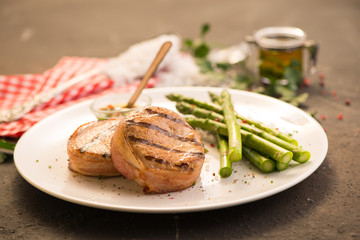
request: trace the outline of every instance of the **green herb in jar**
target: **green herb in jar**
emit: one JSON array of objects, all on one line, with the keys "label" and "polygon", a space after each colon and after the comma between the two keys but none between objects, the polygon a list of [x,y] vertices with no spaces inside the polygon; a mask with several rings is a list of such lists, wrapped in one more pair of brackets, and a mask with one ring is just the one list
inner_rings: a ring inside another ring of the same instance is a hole
[{"label": "green herb in jar", "polygon": [[265,77],[271,79],[283,79],[285,72],[286,68],[290,65],[292,61],[298,62],[297,69],[301,74],[302,68],[302,52],[303,52],[302,48],[286,49],[267,49],[263,48],[259,50],[260,54],[260,64],[259,69],[261,77]]}]

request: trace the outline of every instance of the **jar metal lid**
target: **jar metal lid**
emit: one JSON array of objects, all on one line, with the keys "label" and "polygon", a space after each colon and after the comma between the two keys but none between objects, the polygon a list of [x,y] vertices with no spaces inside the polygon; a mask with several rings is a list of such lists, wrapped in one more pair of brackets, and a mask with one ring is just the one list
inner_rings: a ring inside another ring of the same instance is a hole
[{"label": "jar metal lid", "polygon": [[262,48],[277,49],[287,49],[299,47],[303,45],[306,39],[306,35],[304,31],[298,28],[294,27],[285,27],[277,26],[275,27],[269,27],[261,29],[255,32],[254,37],[255,42]]}]

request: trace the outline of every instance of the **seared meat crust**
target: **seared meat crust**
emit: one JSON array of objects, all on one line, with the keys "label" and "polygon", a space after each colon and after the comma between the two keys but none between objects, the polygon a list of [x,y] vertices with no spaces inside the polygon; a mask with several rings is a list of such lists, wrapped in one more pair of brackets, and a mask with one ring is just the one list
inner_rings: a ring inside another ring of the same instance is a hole
[{"label": "seared meat crust", "polygon": [[83,175],[92,176],[117,176],[121,174],[116,169],[111,159],[110,145],[112,137],[118,124],[121,120],[115,119],[110,120],[89,122],[79,126],[69,138],[67,146],[67,150],[69,158],[69,162],[68,166],[72,171],[77,172]]},{"label": "seared meat crust", "polygon": [[121,119],[119,124],[115,131],[111,144],[111,153],[115,168],[127,178],[135,181],[144,188],[144,192],[149,193],[162,193],[181,190],[190,187],[196,180],[199,177],[205,156],[205,150],[201,139],[194,129],[178,114],[165,108],[152,106],[132,113],[128,117]]}]

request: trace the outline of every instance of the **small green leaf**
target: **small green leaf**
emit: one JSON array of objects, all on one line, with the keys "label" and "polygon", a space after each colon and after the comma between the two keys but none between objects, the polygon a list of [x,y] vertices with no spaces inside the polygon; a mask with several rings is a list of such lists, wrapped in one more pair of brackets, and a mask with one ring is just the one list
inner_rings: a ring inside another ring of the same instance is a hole
[{"label": "small green leaf", "polygon": [[262,86],[257,86],[259,87],[255,87],[251,89],[252,92],[264,94],[265,92],[265,88]]},{"label": "small green leaf", "polygon": [[278,86],[276,79],[272,78],[268,77],[270,78],[264,78],[261,80],[264,88],[264,94],[267,95],[271,96],[275,96],[279,94],[277,90],[277,84]]},{"label": "small green leaf", "polygon": [[290,104],[295,105],[293,106],[298,106],[306,102],[308,98],[309,94],[307,93],[303,93],[299,95],[292,99],[291,98]]},{"label": "small green leaf", "polygon": [[227,71],[232,65],[229,63],[223,62],[225,63],[216,63],[216,67],[223,70],[223,71]]},{"label": "small green leaf", "polygon": [[201,28],[201,38],[204,38],[206,34],[210,31],[210,24],[206,23],[204,23]]},{"label": "small green leaf", "polygon": [[294,91],[293,91],[285,86],[277,86],[276,89],[276,93],[281,96],[280,98],[281,100],[289,102],[292,99],[296,96]]},{"label": "small green leaf", "polygon": [[232,87],[236,89],[244,90],[248,89],[248,84],[245,82],[235,82],[234,86]]},{"label": "small green leaf", "polygon": [[194,52],[194,56],[198,58],[205,58],[208,54],[210,52],[210,48],[209,47],[206,43],[201,43],[200,45],[196,47]]},{"label": "small green leaf", "polygon": [[310,113],[311,117],[315,118],[316,119],[317,110],[314,111]]},{"label": "small green leaf", "polygon": [[213,69],[211,62],[209,60],[198,58],[197,60],[196,58],[196,62],[199,68],[201,73],[206,73],[214,70]]},{"label": "small green leaf", "polygon": [[193,41],[194,40],[189,39],[185,39],[184,41],[184,45],[189,48],[191,48],[189,49],[193,48],[193,44],[194,46]]},{"label": "small green leaf", "polygon": [[251,85],[253,81],[249,76],[242,74],[237,74],[234,78],[234,84],[233,86],[234,88],[243,90],[250,89]]},{"label": "small green leaf", "polygon": [[301,67],[300,69],[300,64],[297,60],[293,59],[288,67],[286,67],[284,74],[284,78],[288,80],[288,82],[287,86],[290,90],[295,91],[297,90],[302,78]]}]

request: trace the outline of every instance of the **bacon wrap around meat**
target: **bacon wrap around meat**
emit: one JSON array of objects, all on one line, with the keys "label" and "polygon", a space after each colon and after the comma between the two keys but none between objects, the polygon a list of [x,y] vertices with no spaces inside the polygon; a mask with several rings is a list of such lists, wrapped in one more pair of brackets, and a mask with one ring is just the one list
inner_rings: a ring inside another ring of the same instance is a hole
[{"label": "bacon wrap around meat", "polygon": [[127,117],[121,120],[114,134],[111,144],[111,151],[112,159],[117,170],[128,179],[136,181],[143,189],[145,193],[163,193],[182,190],[192,186],[200,174],[205,157],[205,150],[201,139],[194,129],[178,114],[165,108],[151,106],[132,113]]}]

